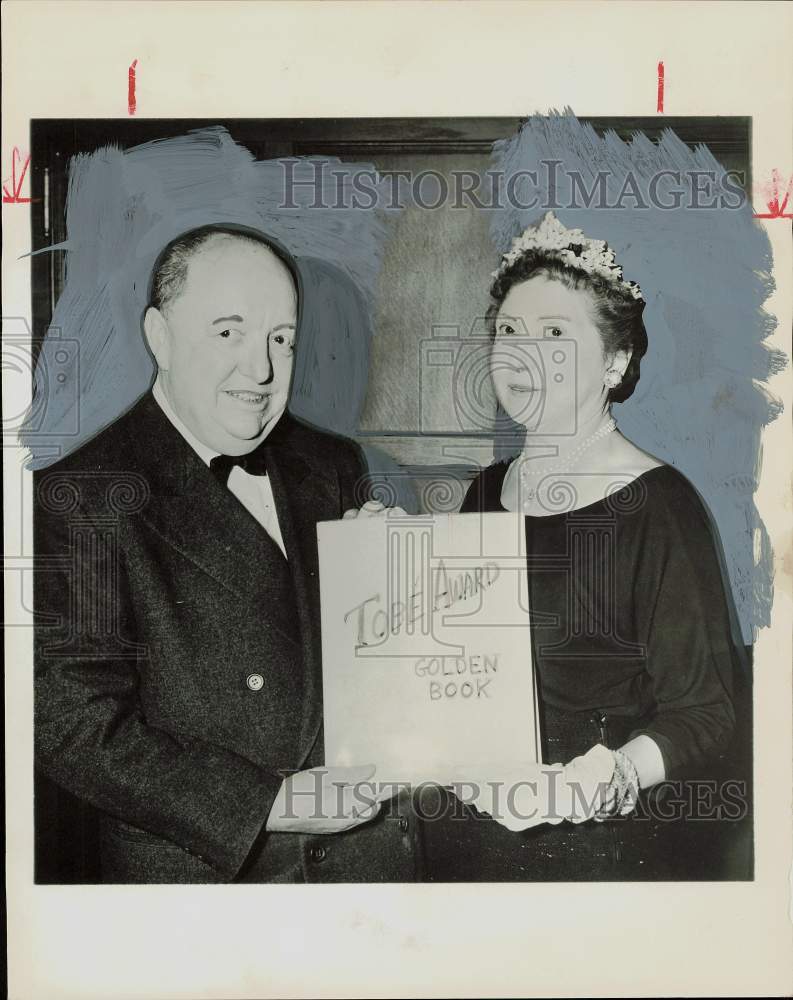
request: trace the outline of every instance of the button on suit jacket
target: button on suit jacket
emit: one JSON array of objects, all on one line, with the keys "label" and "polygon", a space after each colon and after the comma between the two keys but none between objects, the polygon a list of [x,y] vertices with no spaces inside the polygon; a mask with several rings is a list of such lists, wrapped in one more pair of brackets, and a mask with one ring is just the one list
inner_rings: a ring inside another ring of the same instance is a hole
[{"label": "button on suit jacket", "polygon": [[102,867],[104,881],[167,882],[349,880],[408,880],[415,877],[416,851],[413,820],[389,814],[348,833],[323,837],[267,833],[263,827],[285,772],[321,763],[321,650],[316,522],[338,518],[361,501],[355,490],[364,470],[356,447],[349,441],[314,429],[285,414],[273,432],[268,466],[289,564],[260,525],[215,477],[146,393],[130,411],[66,459],[35,474],[36,626],[35,740],[38,764],[52,779],[103,813]]}]

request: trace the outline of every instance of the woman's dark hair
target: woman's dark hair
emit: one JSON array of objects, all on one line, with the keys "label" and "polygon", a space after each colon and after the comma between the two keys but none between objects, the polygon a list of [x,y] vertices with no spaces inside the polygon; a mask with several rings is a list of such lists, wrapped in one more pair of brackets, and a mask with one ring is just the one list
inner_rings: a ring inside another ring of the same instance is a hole
[{"label": "woman's dark hair", "polygon": [[495,323],[496,317],[509,291],[515,286],[537,276],[559,281],[569,289],[585,289],[592,293],[595,310],[595,319],[603,344],[604,353],[611,354],[621,350],[632,352],[629,363],[619,386],[608,391],[607,403],[624,401],[632,394],[640,375],[640,363],[647,350],[648,340],[642,316],[645,303],[606,281],[595,276],[573,269],[551,254],[530,250],[516,259],[513,263],[497,276],[490,290],[491,302],[487,312],[487,324],[491,337],[495,338]]},{"label": "woman's dark hair", "polygon": [[185,284],[189,262],[196,253],[207,243],[218,236],[229,237],[268,249],[286,265],[295,283],[299,302],[302,297],[299,276],[295,262],[286,249],[257,230],[233,224],[206,225],[189,231],[171,241],[159,254],[152,270],[149,288],[148,304],[162,311],[180,294]]}]

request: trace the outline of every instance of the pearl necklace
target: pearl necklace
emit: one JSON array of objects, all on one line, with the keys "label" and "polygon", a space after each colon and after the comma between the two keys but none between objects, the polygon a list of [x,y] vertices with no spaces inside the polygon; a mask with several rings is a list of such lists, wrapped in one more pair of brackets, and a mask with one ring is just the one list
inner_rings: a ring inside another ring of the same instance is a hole
[{"label": "pearl necklace", "polygon": [[[553,473],[568,471],[570,466],[586,451],[599,440],[605,437],[616,429],[617,423],[612,417],[597,431],[580,444],[562,463],[541,469],[539,472],[526,461],[527,456],[523,456],[519,472],[520,478],[520,499],[522,503],[535,500],[537,496],[537,488],[540,480]],[[537,480],[537,485],[533,487],[529,486],[529,480]]]}]

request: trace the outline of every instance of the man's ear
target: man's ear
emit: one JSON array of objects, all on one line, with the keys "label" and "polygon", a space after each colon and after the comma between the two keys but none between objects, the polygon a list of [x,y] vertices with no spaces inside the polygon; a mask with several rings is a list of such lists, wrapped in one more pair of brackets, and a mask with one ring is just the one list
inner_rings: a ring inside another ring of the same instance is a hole
[{"label": "man's ear", "polygon": [[170,332],[166,321],[162,314],[156,307],[149,306],[144,314],[143,325],[147,342],[160,371],[168,371],[170,364]]}]

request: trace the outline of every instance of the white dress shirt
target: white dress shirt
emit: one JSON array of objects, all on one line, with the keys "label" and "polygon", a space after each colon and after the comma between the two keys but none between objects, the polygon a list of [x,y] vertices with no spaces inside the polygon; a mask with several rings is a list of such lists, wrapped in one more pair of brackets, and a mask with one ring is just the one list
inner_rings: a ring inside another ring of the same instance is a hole
[{"label": "white dress shirt", "polygon": [[[252,476],[238,466],[233,466],[228,481],[228,488],[259,523],[276,543],[286,558],[286,552],[280,528],[269,476]],[[209,448],[196,438],[174,412],[167,399],[158,378],[153,385],[153,396],[168,419],[207,466],[219,453]]]}]

